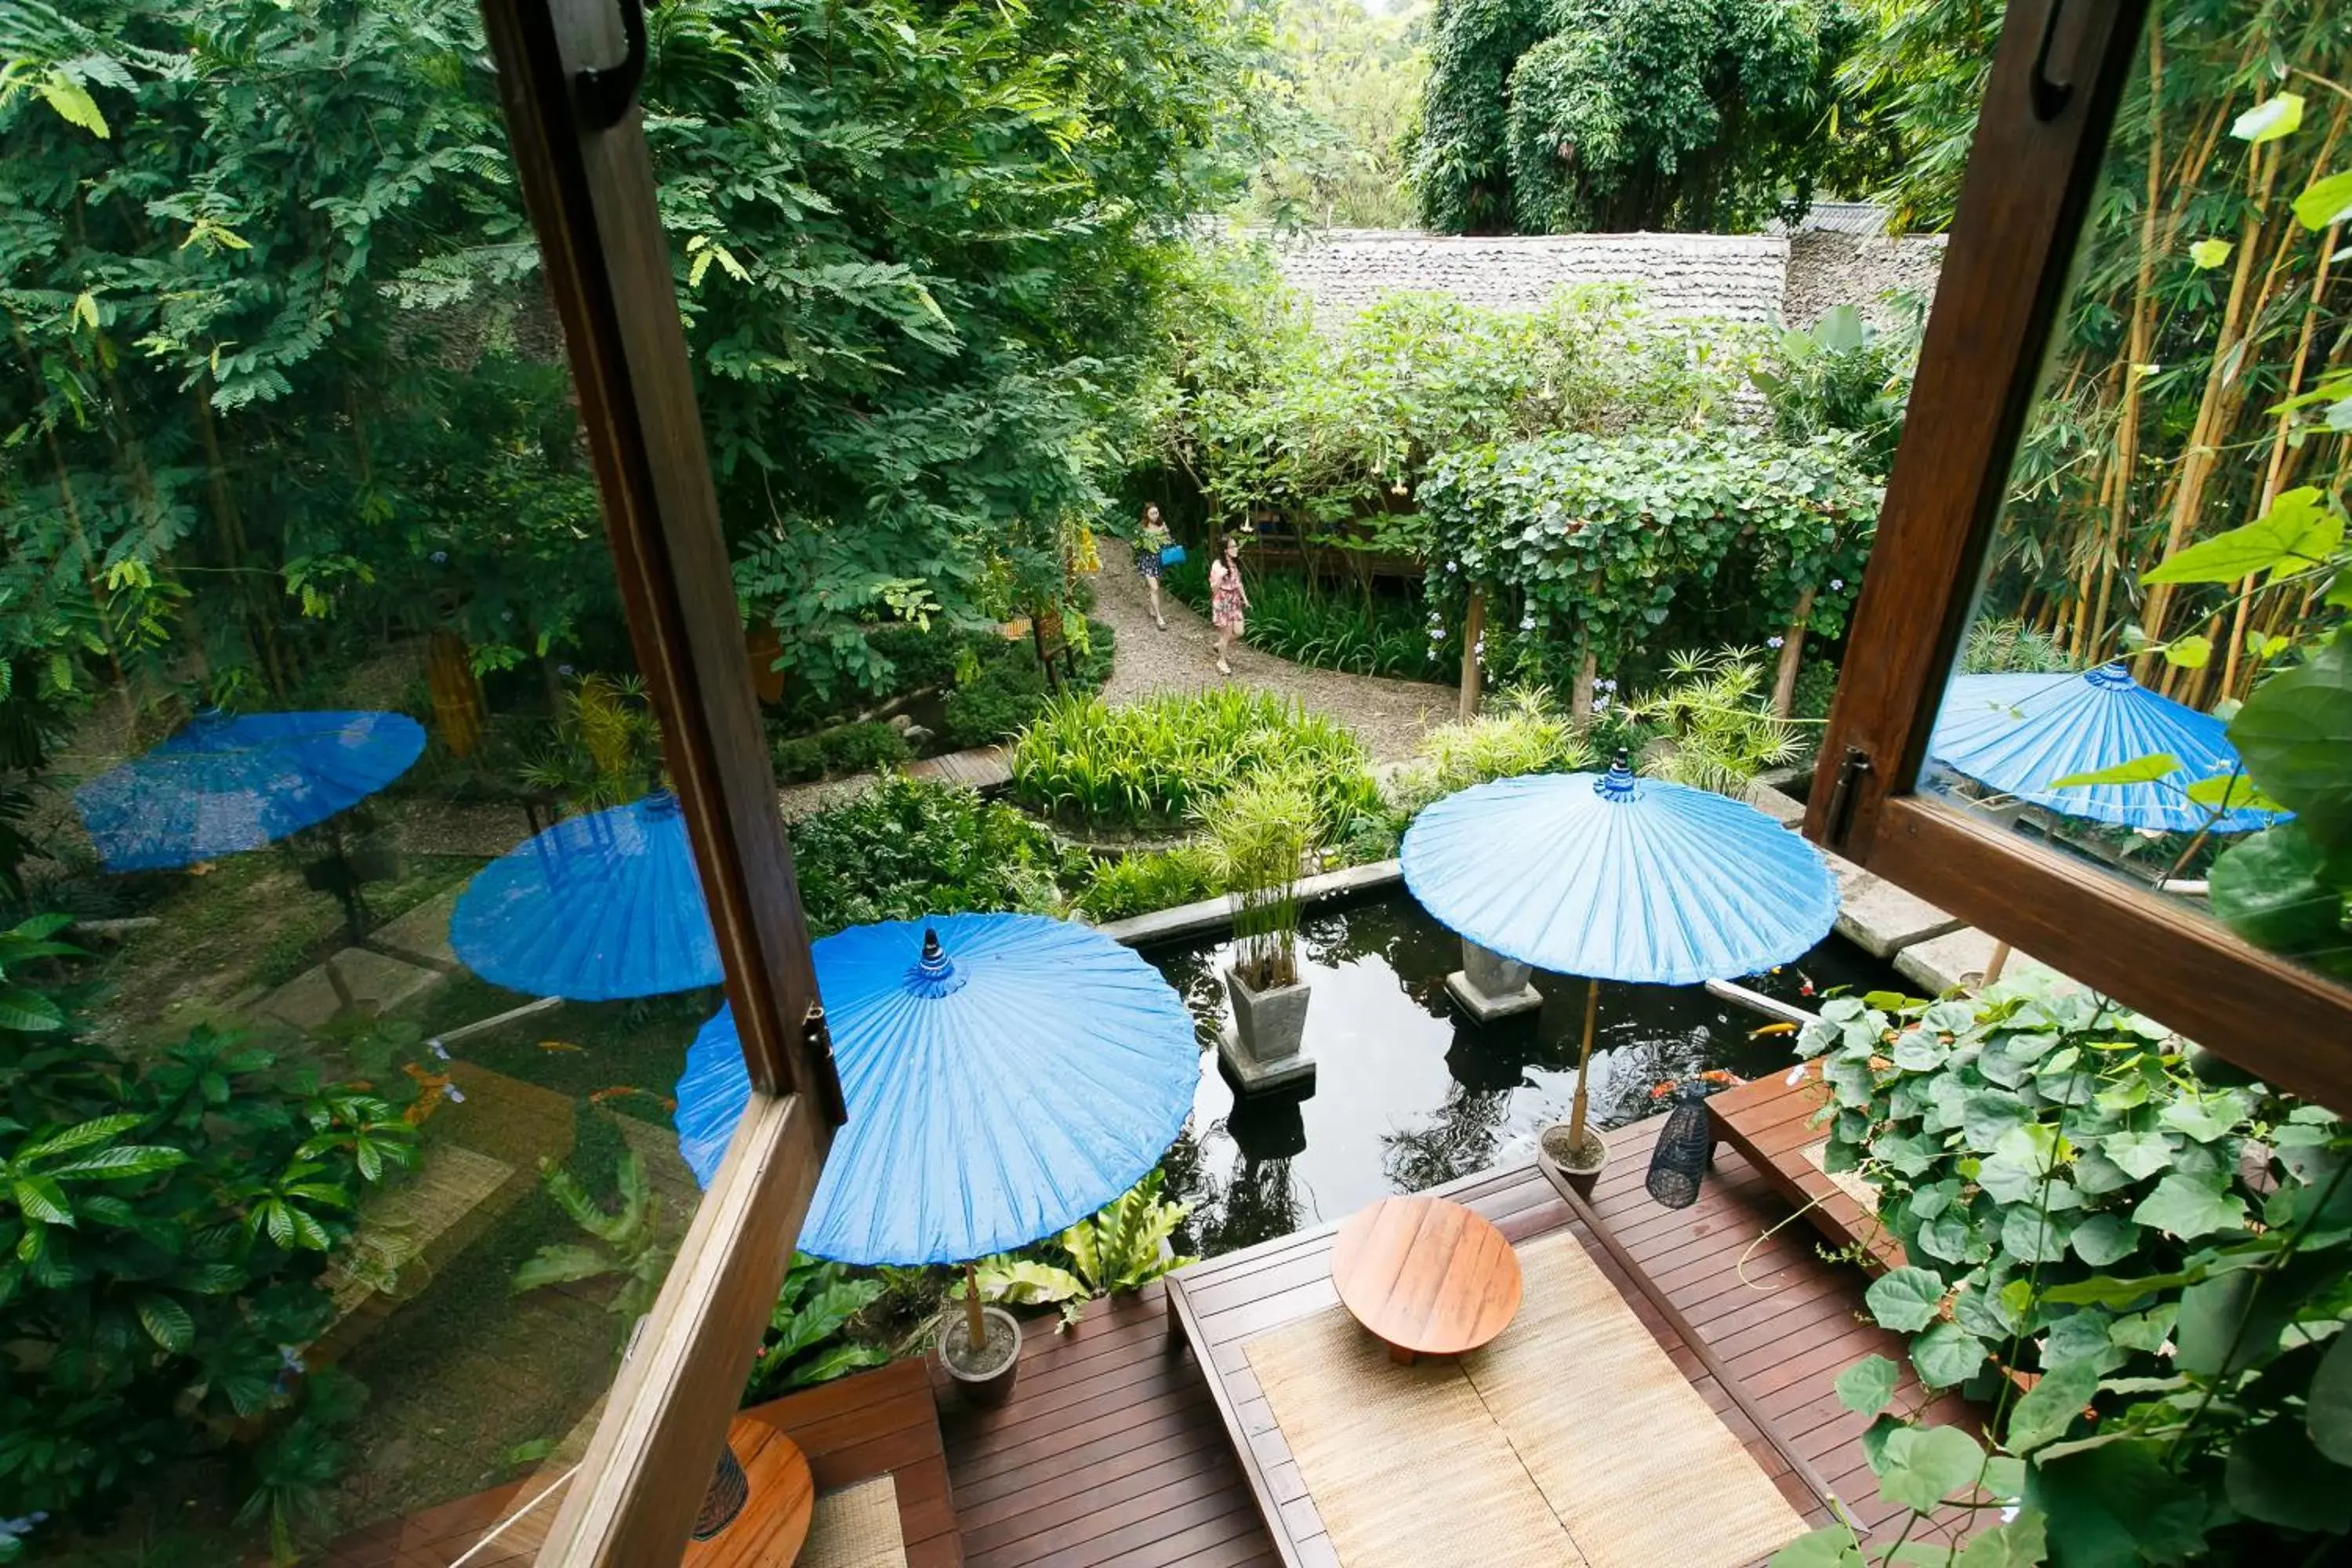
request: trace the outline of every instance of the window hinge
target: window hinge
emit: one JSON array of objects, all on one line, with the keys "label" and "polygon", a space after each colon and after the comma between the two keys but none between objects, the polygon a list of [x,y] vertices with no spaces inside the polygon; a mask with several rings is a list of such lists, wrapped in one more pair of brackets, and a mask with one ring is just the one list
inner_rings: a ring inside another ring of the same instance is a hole
[{"label": "window hinge", "polygon": [[803,1021],[803,1039],[807,1058],[818,1079],[810,1088],[816,1101],[824,1110],[828,1125],[837,1127],[846,1122],[845,1104],[838,1076],[825,1013],[820,1002],[811,1001]]},{"label": "window hinge", "polygon": [[1824,819],[1824,837],[1828,847],[1841,850],[1845,847],[1859,778],[1872,770],[1872,763],[1867,753],[1858,746],[1848,746],[1839,767]]}]

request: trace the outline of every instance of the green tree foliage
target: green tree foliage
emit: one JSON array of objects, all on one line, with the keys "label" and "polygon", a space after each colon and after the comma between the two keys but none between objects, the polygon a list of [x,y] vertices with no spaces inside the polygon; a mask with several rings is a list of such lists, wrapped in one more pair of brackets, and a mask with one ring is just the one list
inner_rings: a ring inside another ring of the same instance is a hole
[{"label": "green tree foliage", "polygon": [[[204,0],[194,8],[106,0],[62,13],[37,0],[0,5],[0,295],[13,373],[0,386],[0,668],[71,698],[104,682],[224,699],[291,689],[352,661],[358,638],[438,628],[460,633],[480,668],[621,646],[593,495],[508,158],[476,8],[465,0]],[[1265,36],[1256,11],[1210,0],[1138,5],[682,0],[653,8],[646,120],[729,533],[743,552],[742,592],[810,679],[883,674],[859,624],[936,614],[974,619],[1059,588],[1059,528],[1096,502],[1108,420],[1145,345],[1186,220],[1234,196],[1255,155],[1250,78]]]},{"label": "green tree foliage", "polygon": [[1939,232],[1950,224],[2006,7],[1994,0],[1856,0],[1865,20],[1851,51],[1837,68],[1842,103],[1865,138],[1887,148],[1889,155],[1872,195],[1889,205],[1890,228],[1895,232]]},{"label": "green tree foliage", "polygon": [[1275,57],[1263,83],[1269,141],[1276,152],[1256,172],[1248,211],[1255,219],[1280,224],[1402,228],[1412,225],[1415,209],[1407,179],[1411,150],[1417,137],[1427,61],[1424,45],[1429,14],[1425,0],[1384,12],[1369,11],[1361,0],[1286,0],[1279,12]]},{"label": "green tree foliage", "polygon": [[1741,229],[1809,200],[1831,136],[1833,74],[1858,28],[1841,3],[1759,0],[1475,0],[1438,9],[1416,174],[1424,223],[1453,233]]},{"label": "green tree foliage", "polygon": [[0,933],[0,1518],[49,1512],[59,1522],[100,1523],[166,1461],[230,1450],[281,1552],[319,1500],[341,1451],[332,1431],[350,1418],[353,1391],[336,1373],[304,1378],[300,1353],[336,1317],[320,1268],[352,1236],[360,1194],[414,1160],[415,1131],[387,1102],[351,1086],[326,1086],[252,1043],[202,1028],[146,1061],[126,1059],[84,1032],[79,995],[60,986],[54,965],[77,954],[54,938],[64,919],[49,916]]},{"label": "green tree foliage", "polygon": [[1420,483],[1437,455],[1458,447],[1570,430],[1599,434],[1696,426],[1727,411],[1753,358],[1754,339],[1737,327],[1652,315],[1630,287],[1564,289],[1538,311],[1486,310],[1440,294],[1391,295],[1328,333],[1312,330],[1304,300],[1272,278],[1267,263],[1250,250],[1229,247],[1207,255],[1196,309],[1172,339],[1151,423],[1164,468],[1196,489],[1213,518],[1229,526],[1265,509],[1286,513],[1308,537],[1357,538],[1370,548],[1416,552],[1423,543],[1413,510]]}]

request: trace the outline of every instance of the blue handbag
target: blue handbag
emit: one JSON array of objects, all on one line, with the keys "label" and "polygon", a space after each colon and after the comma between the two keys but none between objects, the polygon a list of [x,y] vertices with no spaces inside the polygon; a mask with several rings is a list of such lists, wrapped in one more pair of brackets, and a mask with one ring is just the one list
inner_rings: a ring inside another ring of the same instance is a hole
[{"label": "blue handbag", "polygon": [[1186,549],[1180,544],[1171,544],[1162,548],[1160,552],[1160,563],[1164,567],[1181,565],[1186,559]]}]

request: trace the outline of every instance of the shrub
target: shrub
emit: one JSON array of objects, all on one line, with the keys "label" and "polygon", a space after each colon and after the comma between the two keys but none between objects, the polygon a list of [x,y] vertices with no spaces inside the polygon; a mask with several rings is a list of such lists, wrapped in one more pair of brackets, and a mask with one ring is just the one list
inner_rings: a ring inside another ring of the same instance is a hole
[{"label": "shrub", "polygon": [[1968,673],[2064,673],[2074,668],[2054,637],[2038,631],[2016,618],[1973,619],[1962,647],[1961,669]]},{"label": "shrub", "polygon": [[1074,881],[1083,868],[1059,849],[1050,833],[1009,806],[984,802],[973,790],[889,774],[856,798],[793,825],[791,844],[802,900],[813,934],[824,934],[856,924],[935,913],[1018,910],[1057,914],[1062,904],[1058,883],[1066,872]]},{"label": "shrub", "polygon": [[1644,758],[1643,771],[1654,776],[1703,789],[1737,795],[1760,771],[1790,763],[1801,755],[1797,725],[1774,714],[1763,691],[1764,675],[1750,650],[1726,649],[1710,656],[1676,655],[1672,662],[1675,683],[1664,691],[1632,703],[1630,718],[1650,726],[1665,743]]},{"label": "shrub", "polygon": [[336,1317],[320,1270],[351,1239],[360,1194],[414,1159],[415,1133],[390,1102],[348,1085],[322,1088],[316,1069],[297,1070],[250,1042],[203,1027],[148,1061],[124,1058],[85,1035],[72,996],[35,980],[43,964],[77,954],[51,938],[64,918],[52,915],[0,933],[0,1519],[46,1512],[98,1524],[163,1463],[234,1445],[253,1491],[244,1517],[267,1519],[280,1551],[315,1513],[343,1455],[335,1429],[354,1415],[361,1389],[342,1373],[301,1375],[300,1353]]},{"label": "shrub", "polygon": [[1538,688],[1523,687],[1503,693],[1491,707],[1469,722],[1443,725],[1423,736],[1416,763],[1401,774],[1394,786],[1395,796],[1407,816],[1441,798],[1482,783],[1529,773],[1574,771],[1589,763],[1591,752],[1569,718],[1553,706],[1549,694]]},{"label": "shrub", "polygon": [[1902,329],[1882,334],[1853,305],[1835,306],[1808,331],[1785,330],[1767,356],[1767,365],[1751,370],[1749,377],[1771,406],[1776,434],[1791,444],[1803,444],[1821,435],[1843,431],[1856,435],[1860,458],[1874,473],[1888,472],[1904,420],[1924,321],[1924,303],[1915,296],[1902,300]]},{"label": "shrub", "polygon": [[818,734],[777,741],[771,749],[778,784],[792,784],[890,767],[911,759],[913,752],[903,734],[884,721],[866,721],[839,726]]},{"label": "shrub", "polygon": [[[2352,1487],[2338,1381],[2352,1374],[2342,1323],[2352,1247],[2351,1143],[2336,1116],[2245,1082],[2229,1088],[2195,1076],[2189,1049],[2160,1026],[2082,992],[2011,986],[1930,1005],[1884,994],[1831,999],[1800,1038],[1800,1053],[1820,1058],[1832,1096],[1825,1167],[1858,1171],[1879,1191],[1878,1212],[1908,1259],[1871,1284],[1866,1301],[1879,1324],[1905,1335],[1920,1382],[1982,1402],[2004,1454],[1990,1459],[1958,1435],[1933,1439],[1952,1452],[1927,1486],[1927,1434],[1890,1413],[1898,1369],[1874,1356],[1839,1379],[1840,1399],[1877,1423],[1864,1439],[1887,1496],[1919,1505],[1978,1485],[2001,1501],[2023,1495],[2036,1546],[2044,1529],[2054,1562],[2315,1561],[2314,1535],[2344,1531]],[[1812,1543],[1806,1563],[1856,1562]]]},{"label": "shrub", "polygon": [[1225,890],[1213,855],[1197,846],[1187,845],[1168,850],[1132,854],[1101,864],[1076,900],[1077,907],[1097,921],[1116,921],[1212,898]]},{"label": "shrub", "polygon": [[[943,707],[942,737],[952,749],[965,749],[1011,739],[1038,716],[1052,698],[1048,681],[1026,642],[1010,642],[992,635],[979,647],[968,675],[948,695]],[[1115,632],[1109,626],[1069,617],[1077,665],[1076,684],[1085,690],[1097,690],[1109,677],[1115,652]]]},{"label": "shrub", "polygon": [[1018,739],[1012,755],[1016,791],[1024,800],[1041,809],[1097,822],[1164,824],[1187,817],[1250,776],[1270,771],[1290,772],[1308,780],[1322,834],[1344,834],[1359,813],[1380,808],[1380,797],[1362,743],[1344,725],[1278,696],[1244,688],[1226,687],[1190,693],[1164,693],[1117,708],[1094,699],[1055,701]]}]

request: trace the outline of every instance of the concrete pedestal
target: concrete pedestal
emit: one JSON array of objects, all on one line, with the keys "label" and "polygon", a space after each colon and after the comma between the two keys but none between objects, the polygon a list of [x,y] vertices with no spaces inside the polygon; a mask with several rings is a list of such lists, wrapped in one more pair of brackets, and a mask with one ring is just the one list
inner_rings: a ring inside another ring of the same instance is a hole
[{"label": "concrete pedestal", "polygon": [[1540,1008],[1543,998],[1531,984],[1532,970],[1529,965],[1511,961],[1465,939],[1463,942],[1464,968],[1448,974],[1445,982],[1449,994],[1475,1021],[1486,1024]]}]

